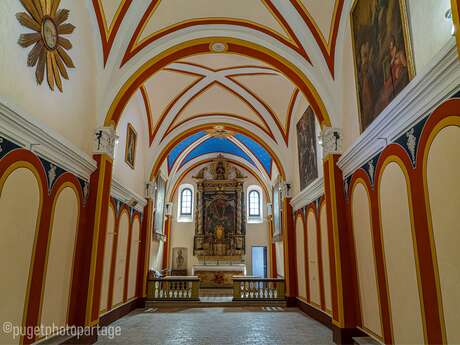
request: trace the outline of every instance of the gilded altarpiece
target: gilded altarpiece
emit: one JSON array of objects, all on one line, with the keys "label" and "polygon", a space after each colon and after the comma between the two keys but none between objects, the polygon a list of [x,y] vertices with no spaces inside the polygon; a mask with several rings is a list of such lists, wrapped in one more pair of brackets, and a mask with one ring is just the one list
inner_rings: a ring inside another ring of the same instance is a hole
[{"label": "gilded altarpiece", "polygon": [[239,170],[227,162],[223,157],[220,157],[204,168],[194,177],[197,182],[196,227],[194,241],[194,254],[203,260],[242,261],[245,254],[245,236],[246,232],[244,198],[243,182],[245,178]]}]

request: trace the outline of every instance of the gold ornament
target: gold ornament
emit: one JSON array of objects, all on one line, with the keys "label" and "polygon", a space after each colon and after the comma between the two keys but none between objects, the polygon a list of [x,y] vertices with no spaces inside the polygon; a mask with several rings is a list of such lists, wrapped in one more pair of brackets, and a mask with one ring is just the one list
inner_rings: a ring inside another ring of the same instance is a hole
[{"label": "gold ornament", "polygon": [[42,84],[46,68],[48,85],[52,91],[55,85],[62,93],[62,82],[61,77],[68,80],[68,74],[66,68],[75,68],[74,63],[66,51],[72,48],[72,43],[61,35],[71,34],[76,27],[69,23],[64,23],[69,18],[69,10],[65,9],[58,9],[61,0],[20,0],[27,12],[16,13],[16,17],[20,24],[34,31],[33,33],[29,33],[21,34],[18,41],[19,45],[26,48],[34,44],[33,48],[28,55],[27,65],[31,67],[37,65],[35,74],[38,84]]}]

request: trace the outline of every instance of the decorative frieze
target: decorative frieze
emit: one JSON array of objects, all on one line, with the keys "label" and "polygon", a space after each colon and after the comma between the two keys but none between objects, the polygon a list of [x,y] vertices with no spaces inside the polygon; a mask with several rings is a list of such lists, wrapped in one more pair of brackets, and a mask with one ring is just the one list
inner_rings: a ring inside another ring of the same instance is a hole
[{"label": "decorative frieze", "polygon": [[100,127],[95,130],[94,135],[94,139],[93,154],[107,154],[112,160],[114,157],[114,151],[116,142],[118,138],[116,134],[115,129],[111,126],[107,127]]}]

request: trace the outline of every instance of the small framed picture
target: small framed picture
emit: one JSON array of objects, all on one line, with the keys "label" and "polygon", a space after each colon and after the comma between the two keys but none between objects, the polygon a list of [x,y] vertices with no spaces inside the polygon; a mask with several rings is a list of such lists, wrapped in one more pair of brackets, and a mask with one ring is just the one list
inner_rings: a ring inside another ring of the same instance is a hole
[{"label": "small framed picture", "polygon": [[136,151],[137,137],[137,133],[132,125],[129,123],[127,127],[126,141],[125,156],[125,161],[133,170],[135,167],[135,159]]}]

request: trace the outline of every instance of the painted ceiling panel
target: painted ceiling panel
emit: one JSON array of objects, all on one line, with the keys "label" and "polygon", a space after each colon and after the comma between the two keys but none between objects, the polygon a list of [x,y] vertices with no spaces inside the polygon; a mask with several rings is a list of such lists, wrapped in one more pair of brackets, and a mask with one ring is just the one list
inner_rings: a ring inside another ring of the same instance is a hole
[{"label": "painted ceiling panel", "polygon": [[272,158],[269,152],[265,148],[255,141],[247,136],[239,133],[234,134],[234,139],[235,138],[248,148],[253,154],[260,162],[266,171],[269,176],[271,175]]},{"label": "painted ceiling panel", "polygon": [[230,154],[241,157],[247,161],[256,168],[256,165],[252,159],[239,147],[228,139],[220,137],[213,137],[206,140],[193,149],[183,160],[180,165],[181,167],[193,159],[206,154],[213,153],[224,153]]},{"label": "painted ceiling panel", "polygon": [[190,136],[185,139],[177,144],[170,152],[168,155],[167,159],[168,167],[168,172],[169,172],[174,164],[174,163],[182,152],[196,141],[206,135],[206,132],[202,131],[201,131]]},{"label": "painted ceiling panel", "polygon": [[334,12],[335,7],[338,0],[293,0],[299,2],[308,12],[321,33],[325,39],[328,44],[329,42],[329,38]]},{"label": "painted ceiling panel", "polygon": [[272,14],[270,10],[265,5],[264,1],[260,0],[234,0],[230,1],[226,0],[161,0],[146,24],[139,40],[140,41],[148,37],[176,24],[198,19],[207,18],[228,18],[250,22],[259,24],[288,39],[290,38],[283,27]]},{"label": "painted ceiling panel", "polygon": [[173,126],[186,120],[203,114],[222,115],[229,114],[243,118],[253,122],[257,124],[266,131],[269,131],[267,126],[261,118],[261,116],[255,111],[244,101],[242,97],[236,95],[218,83],[214,83],[192,100],[181,112],[174,121]]},{"label": "painted ceiling panel", "polygon": [[240,76],[230,77],[240,83],[262,99],[265,104],[271,109],[278,119],[285,132],[287,132],[287,126],[288,110],[292,95],[295,89],[295,85],[282,75],[259,75],[255,76]]},{"label": "painted ceiling panel", "polygon": [[114,20],[118,10],[123,6],[124,1],[106,0],[99,0],[103,13],[107,27],[107,29],[111,26]]},{"label": "painted ceiling panel", "polygon": [[194,83],[200,79],[201,77],[183,73],[162,70],[150,77],[144,84],[148,92],[150,104],[152,112],[152,128],[155,128],[161,116],[178,94],[182,93]]}]

